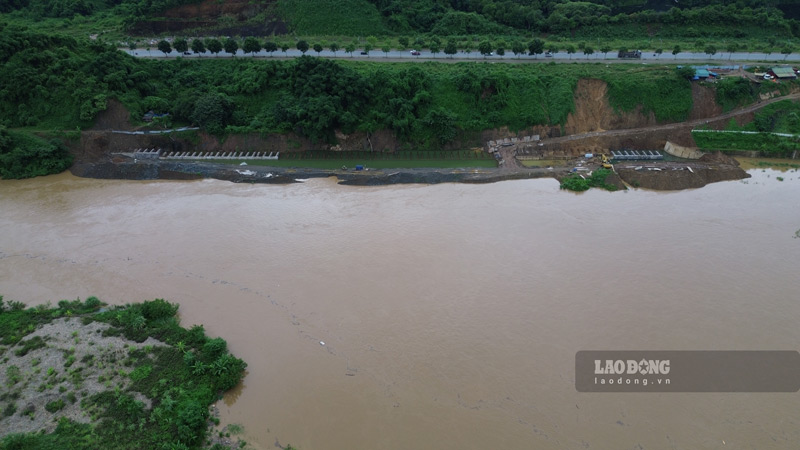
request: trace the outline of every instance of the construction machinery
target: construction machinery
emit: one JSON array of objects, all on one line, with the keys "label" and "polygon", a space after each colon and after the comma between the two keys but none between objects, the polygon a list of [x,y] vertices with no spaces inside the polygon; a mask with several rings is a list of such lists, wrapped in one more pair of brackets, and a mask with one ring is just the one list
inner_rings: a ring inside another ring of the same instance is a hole
[{"label": "construction machinery", "polygon": [[607,155],[601,153],[602,167],[606,169],[611,169],[613,168]]}]

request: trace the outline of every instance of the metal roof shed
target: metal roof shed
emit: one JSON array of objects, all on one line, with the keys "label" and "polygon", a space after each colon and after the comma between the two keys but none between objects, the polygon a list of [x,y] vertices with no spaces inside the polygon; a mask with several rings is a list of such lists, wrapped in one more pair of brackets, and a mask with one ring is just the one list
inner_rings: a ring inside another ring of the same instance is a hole
[{"label": "metal roof shed", "polygon": [[791,67],[773,67],[772,71],[778,79],[797,78],[797,76]]}]

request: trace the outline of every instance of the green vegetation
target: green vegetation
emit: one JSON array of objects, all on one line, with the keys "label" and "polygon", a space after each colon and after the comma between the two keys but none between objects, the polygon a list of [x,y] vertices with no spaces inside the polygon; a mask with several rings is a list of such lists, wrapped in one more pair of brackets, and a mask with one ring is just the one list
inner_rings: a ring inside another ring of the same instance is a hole
[{"label": "green vegetation", "polygon": [[[724,129],[731,132],[706,132],[698,130],[691,134],[699,148],[709,150],[731,150],[760,151],[763,155],[771,157],[790,157],[795,150],[800,150],[800,103],[786,100],[768,105],[756,112],[754,120],[744,126],[738,126],[734,120]],[[774,133],[788,134],[793,136],[782,136]],[[744,98],[750,93],[741,94]]]},{"label": "green vegetation", "polygon": [[294,132],[320,142],[335,142],[335,132],[391,130],[397,137],[416,148],[438,148],[464,133],[506,126],[515,131],[534,125],[562,125],[574,107],[573,91],[578,79],[588,77],[608,81],[610,100],[616,108],[627,111],[641,104],[645,113],[652,111],[659,120],[682,120],[691,108],[691,85],[666,67],[575,65],[565,72],[563,66],[549,65],[436,64],[432,63],[381,64],[358,62],[339,62],[309,57],[288,61],[255,60],[250,59],[153,61],[134,59],[106,45],[38,34],[9,25],[1,25],[3,32],[0,36],[0,80],[5,88],[0,91],[0,120],[12,127],[43,127],[65,129],[89,126],[97,113],[107,108],[109,99],[119,99],[137,119],[146,111],[169,112],[176,125],[195,123],[213,133],[265,132]]},{"label": "green vegetation", "polygon": [[[768,105],[757,112],[753,121],[740,129],[754,131],[800,134],[800,103],[786,100]],[[732,129],[739,129],[739,127],[735,127]]]},{"label": "green vegetation", "polygon": [[691,89],[689,81],[674,73],[662,70],[654,70],[650,68],[628,70],[622,74],[607,78],[610,105],[619,111],[631,112],[641,105],[643,113],[652,111],[657,119],[661,121],[681,121],[687,119],[692,106]]},{"label": "green vegetation", "polygon": [[759,161],[758,164],[759,167],[770,167],[785,168],[789,168],[800,169],[800,163],[783,163],[768,161]]},{"label": "green vegetation", "polygon": [[58,399],[58,400],[50,402],[46,404],[45,409],[49,412],[54,413],[64,408],[65,404],[65,403],[62,399]]},{"label": "green vegetation", "polygon": [[593,187],[601,188],[610,191],[616,191],[617,187],[614,185],[606,183],[606,178],[611,174],[611,170],[607,169],[595,169],[588,178],[575,174],[562,179],[560,187],[562,189],[580,192],[585,191]]},{"label": "green vegetation", "polygon": [[745,78],[724,78],[716,83],[716,99],[718,104],[721,105],[724,111],[728,111],[737,107],[752,103],[757,99],[757,88]]},{"label": "green vegetation", "polygon": [[[573,93],[579,78],[598,78],[608,83],[609,102],[618,111],[652,113],[660,121],[686,120],[692,105],[690,84],[682,74],[660,66],[583,64],[558,65],[474,64],[386,64],[323,60],[306,56],[294,61],[270,61],[247,58],[155,61],[134,59],[116,50],[117,45],[136,48],[138,39],[123,37],[141,21],[158,20],[166,9],[197,0],[12,0],[0,6],[0,178],[22,178],[61,172],[72,163],[63,142],[85,128],[114,101],[123,103],[136,123],[147,110],[168,114],[176,126],[194,124],[220,137],[233,133],[294,133],[322,144],[336,144],[336,133],[391,131],[409,149],[425,150],[472,146],[482,130],[505,127],[515,132],[535,125],[562,126],[574,108]],[[221,53],[287,50],[342,50],[351,55],[356,50],[423,49],[452,56],[461,51],[541,55],[544,50],[567,50],[576,62],[599,52],[613,57],[618,49],[639,49],[661,55],[665,50],[678,57],[681,52],[730,53],[737,51],[789,52],[800,45],[800,23],[764,2],[722,0],[711,5],[693,0],[676,5],[615,0],[601,3],[541,1],[435,2],[431,0],[280,0],[276,3],[254,0],[251,24],[276,16],[288,21],[292,37],[212,39],[158,36],[158,48],[167,53],[187,51]],[[699,138],[705,148],[756,148],[781,156],[797,148],[790,139],[766,137],[757,145],[741,135],[725,144],[709,133]],[[729,78],[716,83],[717,101],[727,110],[755,101],[759,89],[744,79]],[[756,132],[796,127],[798,112],[755,119]],[[448,167],[464,163],[456,158],[410,158],[401,167]],[[308,166],[339,167],[363,163],[358,157],[334,162],[325,158],[303,160]],[[225,17],[219,24],[236,28],[236,19]],[[98,40],[86,40],[88,33],[99,34]],[[115,46],[108,43],[110,36],[119,40]],[[475,160],[479,167],[491,161]]]},{"label": "green vegetation", "polygon": [[[0,438],[0,448],[19,449],[57,448],[71,449],[182,448],[199,448],[204,442],[209,415],[208,407],[220,393],[233,387],[241,380],[246,364],[230,354],[224,339],[207,337],[201,325],[187,330],[179,326],[176,316],[178,307],[160,299],[98,311],[102,304],[93,296],[85,301],[61,301],[56,309],[45,305],[29,309],[17,301],[6,305],[0,296],[0,342],[14,349],[37,350],[30,344],[34,339],[23,339],[38,327],[60,317],[81,318],[80,323],[102,322],[110,326],[103,334],[107,336],[120,336],[132,342],[142,342],[148,338],[154,338],[165,344],[156,346],[130,346],[124,361],[118,361],[119,349],[98,349],[97,358],[82,358],[63,374],[51,366],[39,391],[58,392],[59,397],[47,403],[44,408],[59,424],[53,433],[10,434]],[[15,401],[19,399],[18,383],[27,383],[19,368],[13,365],[6,368],[6,377],[10,380],[5,392],[0,392],[0,401],[6,401],[0,423],[18,414],[22,416],[40,414],[29,407],[18,413]],[[80,379],[94,363],[99,358],[97,369],[106,368],[98,378],[108,390],[88,393],[76,385],[59,384],[68,378]],[[82,399],[79,406],[93,421],[89,424],[80,424],[58,415],[67,409],[77,407],[78,398],[77,391]],[[134,394],[146,397],[152,406],[147,408]],[[131,370],[113,369],[118,362]],[[76,349],[70,348],[66,352],[72,354]]]},{"label": "green vegetation", "polygon": [[28,340],[21,341],[19,344],[21,347],[16,350],[15,353],[16,356],[24,356],[31,351],[44,347],[46,345],[44,340],[40,336],[36,336]]},{"label": "green vegetation", "polygon": [[[586,50],[624,47],[657,53],[673,48],[709,53],[741,51],[790,52],[800,44],[800,21],[791,1],[744,0],[686,1],[681,2],[614,0],[594,2],[551,0],[483,0],[477,1],[385,0],[251,0],[244,11],[214,18],[196,17],[205,28],[184,30],[185,35],[200,36],[214,34],[249,36],[265,24],[275,21],[287,22],[294,43],[299,37],[322,45],[321,38],[342,43],[352,39],[356,48],[381,49],[385,46],[369,42],[367,37],[374,37],[392,48],[410,48],[399,42],[413,40],[417,49],[429,48],[426,43],[442,49],[445,41],[452,40],[459,49],[475,48],[484,40],[500,40],[511,45],[503,49],[511,50],[515,41],[547,37],[549,48]],[[127,47],[135,47],[150,27],[138,25],[164,22],[166,9],[189,3],[199,3],[201,0],[8,0],[0,3],[0,12],[12,22],[33,30],[62,33],[75,37],[94,35],[100,39],[114,40]],[[207,19],[216,19],[216,23],[209,25]]]},{"label": "green vegetation", "polygon": [[366,0],[293,0],[289,1],[279,0],[278,7],[281,14],[291,25],[294,32],[301,35],[335,35],[364,36],[384,34],[385,30],[381,17],[376,8]]},{"label": "green vegetation", "polygon": [[[776,52],[796,44],[800,29],[795,16],[781,12],[776,6],[793,6],[788,2],[718,0],[711,2],[693,0],[679,3],[618,0],[595,2],[544,0],[520,0],[512,2],[501,0],[463,1],[401,0],[278,0],[277,5],[265,0],[252,0],[248,12],[241,14],[242,26],[262,24],[276,18],[288,22],[291,32],[302,36],[373,36],[395,38],[402,35],[452,37],[477,42],[488,36],[502,37],[508,42],[523,36],[544,35],[557,42],[573,39],[580,41],[601,41],[614,47],[623,39],[629,48],[650,49],[667,49],[678,43],[685,46],[698,40],[704,40],[704,46],[694,46],[701,52],[708,46],[730,51],[729,40],[735,39],[744,45],[770,47]],[[141,21],[159,20],[167,9],[200,0],[11,0],[0,3],[0,12],[19,24],[42,30],[64,30],[76,36],[94,33],[121,39]],[[219,20],[217,27],[232,26],[237,20],[227,17]]]},{"label": "green vegetation", "polygon": [[798,142],[797,137],[786,137],[768,133],[759,133],[715,132],[693,132],[692,135],[698,147],[704,150],[720,150],[724,151],[735,150],[760,151],[763,155],[773,157],[789,157],[795,151],[800,149],[800,142]]},{"label": "green vegetation", "polygon": [[0,125],[0,178],[7,179],[14,179],[27,178],[61,172],[67,169],[72,163],[72,157],[62,142],[56,139],[46,140],[34,134],[11,131]]}]

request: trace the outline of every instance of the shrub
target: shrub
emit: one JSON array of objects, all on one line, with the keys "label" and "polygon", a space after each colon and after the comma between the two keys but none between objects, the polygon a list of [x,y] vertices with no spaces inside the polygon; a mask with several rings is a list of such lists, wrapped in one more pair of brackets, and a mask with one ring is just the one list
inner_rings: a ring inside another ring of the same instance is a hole
[{"label": "shrub", "polygon": [[203,356],[205,360],[211,361],[215,360],[222,355],[227,352],[227,345],[226,341],[221,338],[213,338],[215,339],[210,339],[204,344],[203,349]]},{"label": "shrub", "polygon": [[3,415],[4,417],[8,417],[12,416],[16,412],[17,408],[15,404],[16,403],[10,402],[3,410]]},{"label": "shrub", "polygon": [[147,301],[142,304],[143,316],[149,320],[153,320],[171,317],[175,315],[179,307],[178,305],[174,305],[162,299],[156,299],[152,301]]},{"label": "shrub", "polygon": [[30,134],[11,132],[0,126],[0,177],[7,179],[20,179],[46,175],[63,172],[71,165],[73,159],[63,144],[55,139],[48,141]]},{"label": "shrub", "polygon": [[86,299],[85,304],[86,308],[89,308],[94,309],[98,308],[101,304],[100,300],[97,297],[91,296]]},{"label": "shrub", "polygon": [[64,408],[65,404],[64,400],[62,399],[58,399],[58,400],[51,402],[47,403],[45,407],[45,409],[49,412],[54,413]]}]

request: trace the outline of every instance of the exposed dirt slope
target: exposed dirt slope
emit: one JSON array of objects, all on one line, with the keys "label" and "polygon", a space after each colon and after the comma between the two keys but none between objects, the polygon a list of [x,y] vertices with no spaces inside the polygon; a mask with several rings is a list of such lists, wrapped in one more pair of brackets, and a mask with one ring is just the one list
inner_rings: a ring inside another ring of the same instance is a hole
[{"label": "exposed dirt slope", "polygon": [[692,94],[693,106],[688,119],[692,120],[713,117],[723,113],[722,107],[716,103],[716,92],[710,87],[700,85],[699,83],[692,83]]},{"label": "exposed dirt slope", "polygon": [[214,0],[206,0],[199,3],[182,5],[168,10],[164,12],[163,16],[170,19],[197,19],[202,20],[217,19],[223,15],[227,15],[239,18],[243,18],[250,17],[265,7],[249,0],[226,0],[222,1]]},{"label": "exposed dirt slope", "polygon": [[[631,112],[618,114],[610,105],[607,93],[608,89],[606,82],[598,79],[582,79],[578,81],[574,95],[575,111],[568,116],[565,130],[568,135],[607,130],[641,128],[658,124],[653,113],[643,114],[639,108]],[[689,116],[690,120],[714,117],[723,113],[722,109],[716,102],[714,89],[692,82],[692,92],[693,106]]]},{"label": "exposed dirt slope", "polygon": [[108,100],[106,110],[99,112],[96,117],[94,126],[90,129],[95,130],[131,130],[132,126],[130,120],[130,113],[120,102],[115,99]]},{"label": "exposed dirt slope", "polygon": [[575,111],[568,116],[565,126],[566,134],[573,134],[614,129],[645,127],[656,124],[655,116],[651,113],[644,116],[639,109],[629,113],[617,114],[610,105],[607,94],[607,82],[597,79],[582,79],[578,81],[574,95]]},{"label": "exposed dirt slope", "polygon": [[[202,29],[202,36],[212,35],[227,36],[266,36],[276,34],[286,34],[288,30],[286,23],[282,21],[274,14],[269,14],[275,1],[229,0],[205,0],[199,3],[183,5],[166,11],[162,16],[153,20],[144,20],[137,23],[131,28],[131,33],[135,35],[149,35],[165,33],[174,33],[186,30],[197,29]],[[255,16],[267,11],[267,19],[257,22],[251,21]]]},{"label": "exposed dirt slope", "polygon": [[658,149],[663,148],[667,140],[682,146],[692,147],[696,146],[691,135],[691,130],[700,125],[707,125],[713,129],[724,129],[732,118],[739,123],[744,123],[752,119],[754,112],[767,105],[779,101],[800,99],[800,93],[795,93],[762,101],[715,116],[695,119],[691,119],[685,122],[656,125],[623,129],[601,130],[580,133],[549,139],[543,142],[541,150],[543,157],[560,154],[571,155],[579,155],[585,153],[594,153],[614,148],[641,149]]}]

